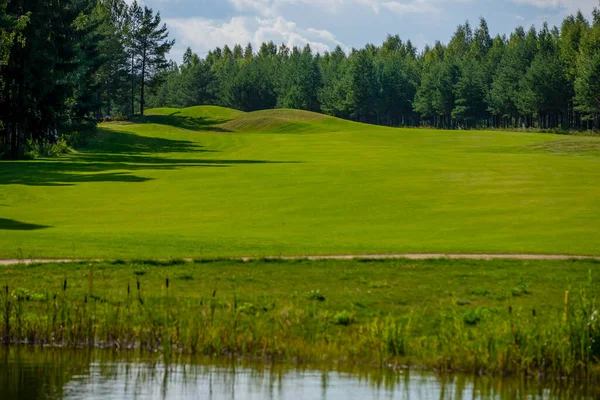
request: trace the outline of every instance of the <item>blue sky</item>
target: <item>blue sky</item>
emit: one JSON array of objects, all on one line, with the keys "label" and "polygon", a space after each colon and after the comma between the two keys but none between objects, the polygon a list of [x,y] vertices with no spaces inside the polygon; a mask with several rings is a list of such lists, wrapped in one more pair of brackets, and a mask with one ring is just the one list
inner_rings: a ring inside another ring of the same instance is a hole
[{"label": "blue sky", "polygon": [[178,63],[187,46],[203,57],[209,50],[218,46],[251,43],[256,46],[262,42],[272,40],[277,44],[285,43],[289,46],[303,46],[309,42],[314,50],[322,52],[340,45],[346,50],[361,47],[368,43],[380,44],[388,34],[399,34],[403,40],[410,39],[419,49],[438,40],[447,42],[458,25],[469,19],[472,25],[477,25],[480,17],[486,18],[492,34],[501,33],[508,34],[520,25],[528,27],[533,24],[539,27],[545,20],[551,25],[559,25],[566,15],[574,13],[579,9],[590,19],[593,8],[598,5],[598,0],[141,0],[147,5],[160,12],[177,43],[170,56]]}]

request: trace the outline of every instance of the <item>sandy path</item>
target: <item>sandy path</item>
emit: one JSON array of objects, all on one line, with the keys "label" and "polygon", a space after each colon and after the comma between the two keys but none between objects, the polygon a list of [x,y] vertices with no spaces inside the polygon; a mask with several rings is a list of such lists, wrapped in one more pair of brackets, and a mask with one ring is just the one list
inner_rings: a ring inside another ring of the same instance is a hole
[{"label": "sandy path", "polygon": [[[600,260],[600,256],[555,255],[519,254],[428,254],[381,254],[359,255],[326,255],[292,256],[249,257],[233,257],[230,259],[240,259],[245,261],[249,261],[259,259],[265,259],[298,260],[302,259],[315,260],[340,260],[363,259],[372,259],[376,260],[385,259],[408,259],[415,260],[438,259],[461,259],[480,260],[503,259],[532,260],[548,260],[591,259]],[[0,260],[0,265],[57,263],[82,262],[100,262],[106,260],[94,259],[8,259],[4,260]],[[192,258],[185,258],[184,261],[193,262]]]}]

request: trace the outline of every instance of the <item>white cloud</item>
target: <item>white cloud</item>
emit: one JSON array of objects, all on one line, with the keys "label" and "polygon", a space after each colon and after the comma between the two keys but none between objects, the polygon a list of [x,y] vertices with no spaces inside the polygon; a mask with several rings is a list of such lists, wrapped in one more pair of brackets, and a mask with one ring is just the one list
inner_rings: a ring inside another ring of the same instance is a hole
[{"label": "white cloud", "polygon": [[[285,44],[289,47],[311,45],[312,49],[321,53],[331,50],[339,45],[347,52],[351,48],[340,41],[331,31],[315,27],[300,27],[290,17],[290,6],[294,5],[306,12],[330,13],[333,19],[351,10],[355,13],[371,12],[377,14],[388,12],[401,15],[412,14],[440,14],[441,9],[447,0],[226,0],[235,10],[235,16],[224,20],[198,17],[182,18],[172,18],[165,21],[178,41],[170,56],[178,62],[187,47],[203,56],[210,50],[218,46],[241,44],[251,43],[256,50],[264,42],[273,41],[276,45]],[[475,0],[448,0],[454,2],[462,2]]]},{"label": "white cloud", "polygon": [[209,20],[201,18],[169,19],[166,22],[171,29],[177,32],[176,36],[180,38],[180,42],[192,43],[196,45],[197,52],[205,52],[212,48],[217,44],[231,44],[248,42],[248,39],[252,36],[247,24],[247,18],[243,17],[233,17],[230,21],[222,23],[213,20]]},{"label": "white cloud", "polygon": [[437,3],[433,1],[421,0],[414,0],[416,1],[405,2],[389,1],[382,3],[382,6],[386,8],[399,14],[418,13],[432,13],[440,11],[439,7],[434,3]]},{"label": "white cloud", "polygon": [[278,45],[283,43],[290,47],[296,46],[303,47],[308,43],[314,51],[322,53],[331,50],[337,45],[347,48],[329,31],[312,28],[304,29],[298,27],[296,23],[287,20],[283,18],[236,16],[227,21],[221,21],[199,18],[187,18],[169,19],[165,21],[178,39],[177,47],[171,53],[172,58],[179,62],[185,48],[191,47],[193,51],[204,56],[209,50],[226,45],[231,47],[237,44],[245,45],[250,42],[256,50],[264,42],[272,41]]},{"label": "white cloud", "polygon": [[391,11],[401,15],[405,14],[436,13],[441,11],[443,7],[449,3],[462,3],[476,1],[474,0],[346,0],[347,3],[353,3],[365,5],[371,8],[375,13],[379,14],[382,9]]},{"label": "white cloud", "polygon": [[329,31],[325,30],[320,30],[312,28],[308,28],[307,31],[308,33],[320,38],[327,42],[334,43],[337,45],[343,46],[342,42],[338,40],[337,40],[335,35]]},{"label": "white cloud", "polygon": [[[293,4],[300,5],[315,6],[321,9],[325,9],[330,12],[335,13],[338,8],[355,0],[227,0],[232,4],[237,11],[247,12],[252,11],[256,14],[264,16],[270,16],[274,17],[279,15],[279,10],[281,6]],[[355,1],[366,1],[364,0],[357,0]]]},{"label": "white cloud", "polygon": [[378,14],[380,12],[381,8],[381,1],[379,0],[354,0],[357,4],[361,4],[370,7],[373,11],[374,12]]},{"label": "white cloud", "polygon": [[248,12],[253,12],[260,15],[271,15],[273,11],[273,4],[272,0],[228,0],[234,7],[237,11]]},{"label": "white cloud", "polygon": [[[460,3],[471,3],[473,9],[482,10],[480,14],[494,22],[494,17],[484,13],[485,2],[478,0],[217,0],[229,4],[233,13],[206,18],[188,16],[165,19],[178,43],[170,54],[178,61],[188,46],[201,55],[218,46],[251,43],[257,50],[262,42],[272,41],[278,45],[283,43],[290,47],[296,46],[301,47],[308,43],[315,51],[324,52],[339,45],[346,51],[350,48],[344,44],[344,39],[353,41],[352,46],[360,46],[369,41],[386,28],[371,25],[376,21],[385,21],[388,32],[396,32],[415,39],[417,44],[429,43],[434,39],[448,39],[438,33],[444,33],[445,24],[463,22],[453,11],[453,5]],[[561,13],[575,13],[579,8],[588,17],[599,0],[502,0],[507,7],[511,3],[531,6],[546,11],[541,12],[521,7],[512,23],[538,23],[547,20],[556,24]],[[402,26],[389,24],[396,16],[404,17]],[[331,21],[336,33],[343,36],[342,41],[331,31],[326,29],[329,25]],[[358,26],[364,34],[356,35],[349,26]],[[194,0],[142,0],[152,2],[174,2]],[[361,20],[368,21],[361,26]],[[340,23],[339,18],[345,19]]]},{"label": "white cloud", "polygon": [[561,8],[570,13],[575,13],[580,10],[586,15],[590,15],[594,7],[598,6],[598,0],[510,0],[513,2],[519,4],[531,5],[543,9],[554,9]]},{"label": "white cloud", "polygon": [[338,8],[351,3],[358,0],[272,0],[273,4],[277,6],[288,4],[297,4],[311,6],[318,6],[321,10],[326,9],[327,11],[335,13],[338,9]]},{"label": "white cloud", "polygon": [[[276,16],[280,15],[278,12],[281,6],[293,4],[297,5],[314,6],[334,14],[338,13],[340,9],[346,6],[353,6],[360,5],[371,9],[374,13],[379,14],[383,8],[401,14],[434,12],[439,10],[439,5],[445,2],[441,0],[338,0],[228,0],[234,7],[237,11],[252,11],[264,16]],[[455,1],[466,1],[464,0],[452,0]],[[531,0],[534,1],[545,1],[543,0]]]}]

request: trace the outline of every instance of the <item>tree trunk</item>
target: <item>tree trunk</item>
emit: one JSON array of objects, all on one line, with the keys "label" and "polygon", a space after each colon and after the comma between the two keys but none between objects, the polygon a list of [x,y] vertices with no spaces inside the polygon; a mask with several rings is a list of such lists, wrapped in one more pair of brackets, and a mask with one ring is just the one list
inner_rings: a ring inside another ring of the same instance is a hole
[{"label": "tree trunk", "polygon": [[146,48],[144,47],[142,54],[142,60],[141,81],[141,86],[140,107],[140,113],[142,117],[144,114],[145,92],[145,82],[146,60]]},{"label": "tree trunk", "polygon": [[111,84],[107,83],[107,90],[106,88],[107,95],[107,99],[106,103],[107,107],[106,110],[106,114],[107,116],[111,116],[111,100],[112,98],[110,88],[111,90],[110,85]]},{"label": "tree trunk", "polygon": [[135,80],[134,61],[134,57],[135,55],[132,49],[131,62],[131,111],[132,115],[135,115],[135,86]]},{"label": "tree trunk", "polygon": [[24,157],[24,129],[21,127],[17,125],[16,130],[17,128],[16,137],[16,158],[21,159]]},{"label": "tree trunk", "polygon": [[11,123],[5,122],[6,125],[5,128],[4,151],[4,155],[5,157],[9,157],[13,154],[11,154],[12,148],[12,140],[11,142],[12,137],[12,133],[10,127]]},{"label": "tree trunk", "polygon": [[11,135],[11,142],[10,157],[14,159],[16,159],[18,155],[18,147],[17,140],[18,142],[17,133],[17,124],[13,122],[12,126]]},{"label": "tree trunk", "polygon": [[4,153],[0,155],[5,156],[7,156],[9,149],[10,143],[9,145],[10,135],[10,131],[8,125],[9,124],[5,122],[6,126],[4,128],[4,135],[2,144],[2,148],[4,152]]}]

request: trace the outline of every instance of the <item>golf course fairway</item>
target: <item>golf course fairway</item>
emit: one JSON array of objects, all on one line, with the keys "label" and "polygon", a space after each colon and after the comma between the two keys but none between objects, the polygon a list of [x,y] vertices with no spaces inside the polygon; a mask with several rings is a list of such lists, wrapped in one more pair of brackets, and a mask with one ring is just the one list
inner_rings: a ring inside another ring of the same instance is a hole
[{"label": "golf course fairway", "polygon": [[600,138],[517,132],[406,129],[388,128],[356,123],[302,111],[276,110],[247,113],[211,106],[184,109],[154,109],[135,122],[101,123],[94,138],[76,152],[59,158],[0,162],[0,258],[89,258],[128,259],[343,254],[432,253],[506,253],[600,255]]}]

